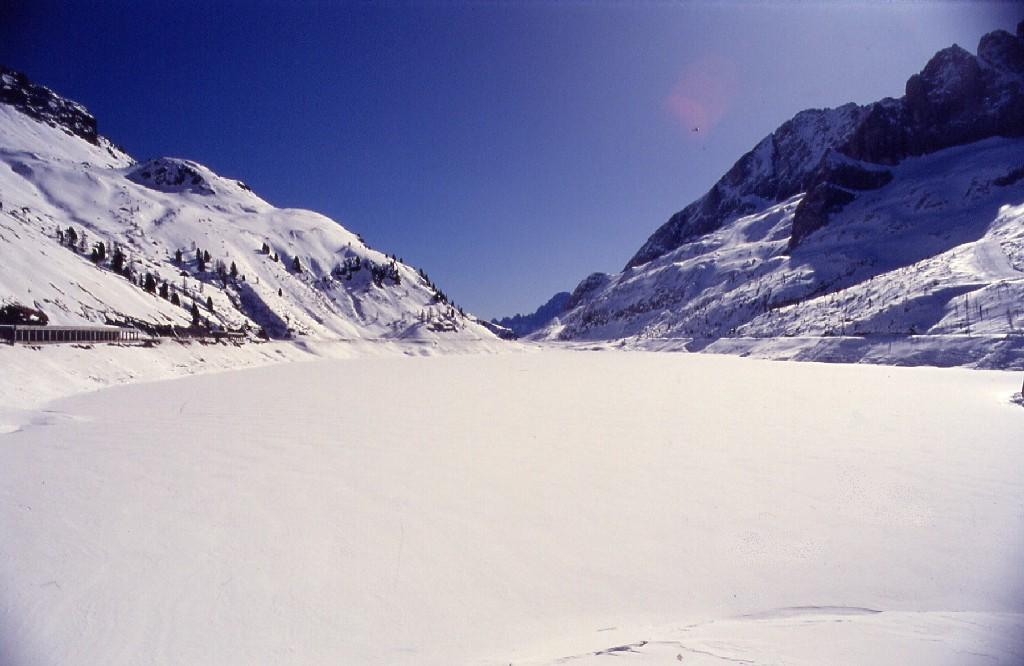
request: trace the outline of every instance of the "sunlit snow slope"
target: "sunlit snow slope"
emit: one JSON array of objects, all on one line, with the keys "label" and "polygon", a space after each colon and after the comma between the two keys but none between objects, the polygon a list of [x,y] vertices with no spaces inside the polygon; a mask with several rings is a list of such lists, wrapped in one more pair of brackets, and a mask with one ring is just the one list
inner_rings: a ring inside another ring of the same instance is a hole
[{"label": "sunlit snow slope", "polygon": [[[326,217],[306,210],[274,208],[238,181],[220,177],[198,163],[169,157],[138,163],[95,132],[95,120],[79,106],[7,69],[0,72],[0,304],[17,303],[42,310],[56,324],[132,322],[143,327],[206,325],[273,337],[306,336],[329,339],[374,338],[494,337],[489,331],[453,306],[425,274],[365,245],[359,237]],[[144,290],[147,273],[153,276],[152,293]],[[115,247],[124,255],[123,267],[114,261]]]}]

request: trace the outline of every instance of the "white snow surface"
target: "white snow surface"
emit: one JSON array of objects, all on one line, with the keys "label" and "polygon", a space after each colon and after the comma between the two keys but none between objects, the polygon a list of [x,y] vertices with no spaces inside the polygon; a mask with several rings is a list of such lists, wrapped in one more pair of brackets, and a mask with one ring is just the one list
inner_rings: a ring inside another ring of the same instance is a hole
[{"label": "white snow surface", "polygon": [[[1020,664],[1024,659],[1024,455],[1024,410],[1011,400],[1021,375],[1006,372],[762,361],[711,355],[543,350],[535,353],[319,360],[111,388],[50,403],[0,440],[0,658],[5,666],[68,664],[582,664],[645,663],[801,665]],[[0,350],[40,356],[85,350]]]},{"label": "white snow surface", "polygon": [[[137,320],[151,324],[189,326],[191,303],[197,302],[203,318],[219,328],[266,330],[273,336],[293,335],[314,339],[492,339],[491,332],[435,298],[435,289],[412,267],[394,261],[394,278],[371,280],[371,266],[390,267],[393,261],[332,220],[312,211],[275,208],[255,195],[243,183],[218,176],[202,165],[182,159],[162,158],[138,164],[103,140],[99,146],[32,119],[8,105],[0,105],[0,302],[15,302],[42,309],[55,325]],[[114,245],[121,246],[136,277],[151,273],[180,296],[181,306],[151,294],[110,269]],[[84,254],[59,244],[57,230],[70,227],[85,235]],[[107,261],[97,265],[85,255],[101,240],[107,248]],[[219,261],[227,271],[233,262],[239,277],[227,281],[216,274]],[[210,253],[210,262],[201,268],[196,259],[196,249]],[[292,270],[293,258],[298,257],[302,272]],[[178,250],[182,252],[182,263],[174,261]],[[359,270],[346,269],[358,260]],[[266,242],[270,254],[260,252]]]}]

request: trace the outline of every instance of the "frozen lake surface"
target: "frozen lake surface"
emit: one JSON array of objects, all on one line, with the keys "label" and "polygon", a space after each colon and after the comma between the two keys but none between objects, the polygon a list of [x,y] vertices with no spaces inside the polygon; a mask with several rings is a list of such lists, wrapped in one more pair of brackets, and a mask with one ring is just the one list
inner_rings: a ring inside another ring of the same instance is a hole
[{"label": "frozen lake surface", "polygon": [[305,362],[112,388],[51,403],[18,431],[0,436],[0,662],[7,666],[66,664],[473,664],[630,663],[848,665],[1021,664],[1024,651],[1024,410],[1009,399],[1020,386],[1020,373],[771,362],[710,355],[546,351],[527,353]]}]

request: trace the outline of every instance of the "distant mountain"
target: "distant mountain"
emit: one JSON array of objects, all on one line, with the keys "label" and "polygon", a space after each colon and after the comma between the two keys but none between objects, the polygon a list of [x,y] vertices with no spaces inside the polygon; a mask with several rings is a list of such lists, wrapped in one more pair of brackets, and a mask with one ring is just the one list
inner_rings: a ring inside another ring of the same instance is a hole
[{"label": "distant mountain", "polygon": [[524,337],[550,324],[565,310],[565,306],[570,297],[570,292],[559,292],[532,313],[526,315],[518,314],[500,319],[494,319],[493,322],[514,332],[517,337]]},{"label": "distant mountain", "polygon": [[454,305],[424,272],[367,246],[359,236],[316,212],[271,207],[240,181],[224,178],[192,161],[168,157],[138,162],[97,132],[97,122],[84,107],[30,81],[25,75],[0,67],[0,306],[15,303],[44,311],[52,324],[129,323],[145,328],[200,325],[274,337],[429,339],[439,336],[494,339],[490,331]]},{"label": "distant mountain", "polygon": [[903,98],[799,113],[749,151],[706,193],[658,228],[618,274],[593,273],[577,286],[558,321],[538,335],[549,338],[591,340],[802,336],[1012,333],[1024,328],[1024,22],[1015,35],[999,30],[982,37],[976,56],[955,45],[936,54],[920,73],[909,78]]}]

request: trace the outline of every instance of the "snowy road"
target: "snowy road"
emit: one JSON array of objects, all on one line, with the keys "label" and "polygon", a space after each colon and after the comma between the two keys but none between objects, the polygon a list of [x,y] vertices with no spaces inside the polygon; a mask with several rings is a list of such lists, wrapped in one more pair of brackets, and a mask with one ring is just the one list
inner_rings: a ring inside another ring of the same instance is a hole
[{"label": "snowy road", "polygon": [[1024,657],[1024,575],[1024,410],[1008,401],[1020,384],[1019,373],[782,363],[706,355],[549,351],[506,355],[367,359],[302,363],[115,388],[50,404],[46,417],[0,439],[0,658],[4,666],[64,664],[460,664],[561,663],[808,664],[1019,664]]}]

